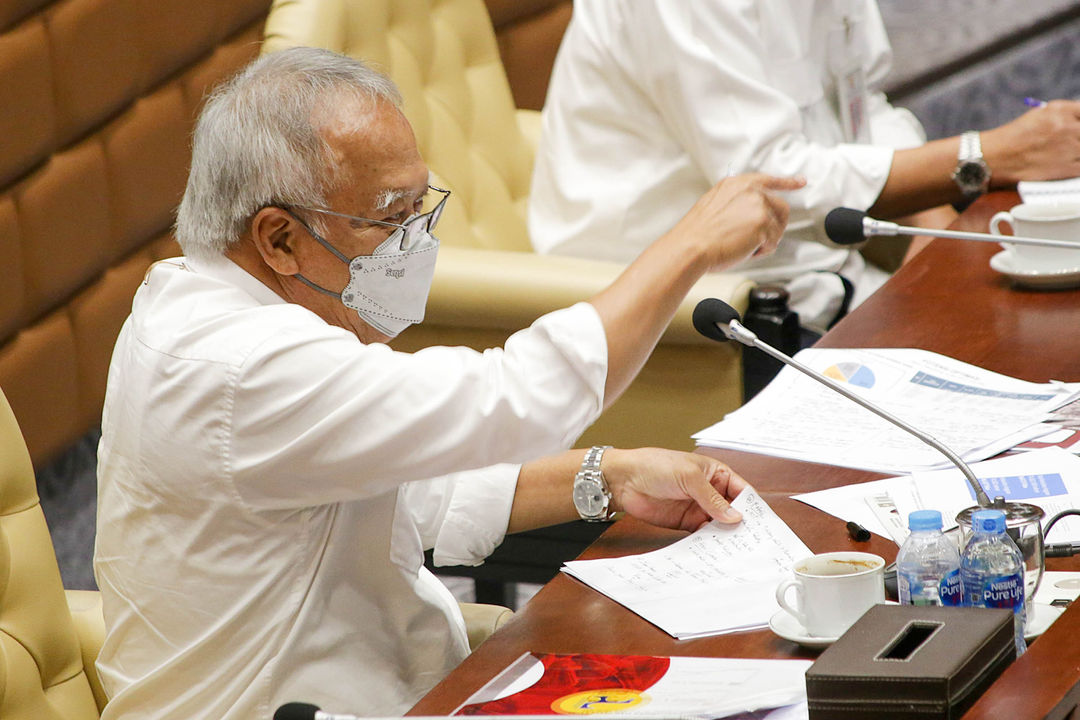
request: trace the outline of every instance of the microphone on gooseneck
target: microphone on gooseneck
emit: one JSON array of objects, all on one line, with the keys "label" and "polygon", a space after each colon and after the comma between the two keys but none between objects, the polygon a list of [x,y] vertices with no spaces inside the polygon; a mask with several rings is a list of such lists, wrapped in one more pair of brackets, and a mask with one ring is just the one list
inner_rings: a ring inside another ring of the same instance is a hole
[{"label": "microphone on gooseneck", "polygon": [[874,236],[931,236],[936,237],[1022,245],[1044,246],[1077,249],[1079,245],[1075,241],[1023,237],[1017,236],[901,226],[895,223],[871,218],[864,212],[849,208],[839,207],[830,211],[825,218],[824,228],[829,239],[840,245],[856,244]]},{"label": "microphone on gooseneck", "polygon": [[273,720],[361,720],[358,716],[326,713],[320,710],[318,706],[312,704],[299,702],[291,702],[280,706],[273,715]]},{"label": "microphone on gooseneck", "polygon": [[316,720],[317,715],[322,715],[317,706],[306,703],[296,702],[290,702],[279,707],[275,712],[273,716],[273,720]]},{"label": "microphone on gooseneck", "polygon": [[738,313],[728,304],[718,299],[708,298],[698,303],[692,315],[694,328],[704,336],[717,341],[733,340],[747,346],[756,348],[835,391],[894,425],[906,431],[945,455],[963,474],[975,495],[978,505],[982,507],[1004,507],[1004,498],[998,498],[992,503],[971,470],[958,454],[930,435],[912,426],[894,415],[861,397],[837,382],[763,342],[750,330],[741,324]]}]

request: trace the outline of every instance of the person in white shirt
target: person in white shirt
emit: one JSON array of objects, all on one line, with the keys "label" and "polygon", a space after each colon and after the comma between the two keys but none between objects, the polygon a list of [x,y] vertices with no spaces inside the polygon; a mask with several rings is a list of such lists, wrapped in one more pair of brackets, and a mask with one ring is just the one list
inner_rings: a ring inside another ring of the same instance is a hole
[{"label": "person in white shirt", "polygon": [[996,129],[974,134],[926,143],[922,127],[908,111],[890,106],[880,89],[891,63],[891,49],[874,0],[708,0],[687,3],[664,0],[586,0],[577,3],[559,51],[546,98],[529,208],[529,231],[537,251],[630,261],[689,208],[700,194],[727,174],[752,171],[807,177],[807,187],[786,197],[791,206],[790,225],[776,253],[740,264],[737,270],[758,281],[786,283],[802,324],[821,332],[842,312],[846,279],[852,308],[887,278],[852,249],[835,246],[823,235],[823,217],[835,206],[849,206],[924,227],[945,227],[956,215],[949,204],[991,188],[1011,188],[1019,179],[1053,179],[1080,175],[1080,102],[1054,101]]},{"label": "person in white shirt", "polygon": [[103,718],[266,719],[284,702],[307,701],[335,711],[375,716],[402,713],[465,657],[468,647],[459,607],[443,585],[423,567],[423,550],[432,547],[439,563],[478,564],[510,532],[623,510],[649,522],[690,530],[709,520],[739,521],[728,503],[747,483],[720,463],[698,455],[654,449],[596,451],[590,459],[606,477],[607,491],[571,492],[586,451],[565,451],[632,380],[690,286],[705,272],[775,248],[787,217],[786,203],[772,192],[799,188],[801,180],[752,175],[721,182],[613,284],[589,301],[545,316],[495,350],[432,347],[413,354],[397,353],[384,343],[422,317],[438,243],[432,232],[449,193],[430,187],[434,209],[420,213],[430,182],[393,83],[360,63],[324,50],[297,48],[262,57],[209,98],[195,130],[191,170],[175,228],[185,257],[159,262],[148,271],[119,336],[109,371],[99,455],[99,494],[95,570],[103,598],[107,633],[97,666],[109,699]]}]

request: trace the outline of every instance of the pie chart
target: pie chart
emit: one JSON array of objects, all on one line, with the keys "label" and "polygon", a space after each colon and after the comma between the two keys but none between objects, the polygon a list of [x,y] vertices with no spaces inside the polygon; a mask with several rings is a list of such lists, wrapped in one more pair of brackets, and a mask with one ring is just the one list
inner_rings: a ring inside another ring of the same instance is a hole
[{"label": "pie chart", "polygon": [[871,388],[875,382],[875,376],[870,368],[860,363],[854,362],[841,362],[833,365],[824,370],[824,375],[839,381],[866,388]]}]

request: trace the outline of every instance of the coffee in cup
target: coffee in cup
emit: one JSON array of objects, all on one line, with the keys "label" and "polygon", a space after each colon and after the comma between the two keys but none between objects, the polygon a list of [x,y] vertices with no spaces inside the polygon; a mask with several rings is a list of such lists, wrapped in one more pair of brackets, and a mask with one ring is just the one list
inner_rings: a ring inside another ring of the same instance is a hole
[{"label": "coffee in cup", "polygon": [[[998,212],[991,219],[989,225],[992,234],[1003,236],[1002,244],[1009,251],[1015,268],[1022,272],[1056,272],[1080,267],[1080,204],[1068,203],[1054,204],[1020,204],[1007,211]],[[1015,236],[1068,241],[1076,243],[1076,249],[1008,243],[1006,235],[1002,235],[1000,228],[1002,224],[1009,226]]]},{"label": "coffee in cup", "polygon": [[[793,577],[781,583],[776,590],[776,599],[781,608],[795,618],[811,636],[825,638],[839,637],[872,606],[885,600],[883,579],[885,563],[882,557],[869,553],[844,551],[812,555],[793,564]],[[794,602],[789,600],[789,595],[794,595]]]}]

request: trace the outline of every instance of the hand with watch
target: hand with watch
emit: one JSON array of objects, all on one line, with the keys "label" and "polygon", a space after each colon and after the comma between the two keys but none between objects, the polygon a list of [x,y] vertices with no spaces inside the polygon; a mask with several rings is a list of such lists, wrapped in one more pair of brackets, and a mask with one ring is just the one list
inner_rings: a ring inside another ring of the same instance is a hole
[{"label": "hand with watch", "polygon": [[965,131],[960,137],[957,164],[952,177],[966,199],[973,199],[985,193],[989,187],[991,172],[989,167],[983,157],[980,137],[980,133],[976,131]]},{"label": "hand with watch", "polygon": [[1011,188],[1020,180],[1053,180],[1080,176],[1080,101],[1052,100],[1024,113],[1012,121],[993,129],[977,132],[972,129],[961,134],[953,180],[966,198],[974,198],[992,188]]},{"label": "hand with watch", "polygon": [[691,531],[712,519],[727,523],[738,522],[742,517],[728,505],[746,485],[746,481],[721,462],[702,455],[651,448],[628,450],[613,449],[609,446],[595,446],[588,450],[573,483],[573,502],[581,519],[591,522],[611,520],[616,513],[622,511],[654,525]]}]

